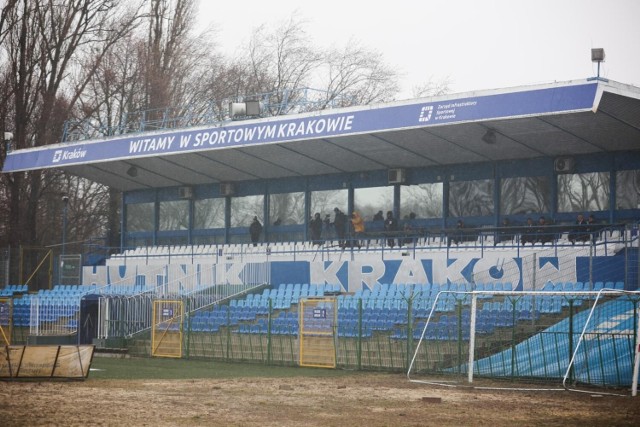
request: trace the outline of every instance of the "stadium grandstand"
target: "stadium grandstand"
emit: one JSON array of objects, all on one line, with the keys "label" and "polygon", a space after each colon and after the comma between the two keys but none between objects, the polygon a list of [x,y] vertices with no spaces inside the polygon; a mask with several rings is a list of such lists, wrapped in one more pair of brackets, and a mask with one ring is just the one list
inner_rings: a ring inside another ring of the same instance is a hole
[{"label": "stadium grandstand", "polygon": [[[638,345],[640,240],[640,88],[598,78],[408,100],[376,105],[313,109],[306,105],[287,115],[267,116],[270,106],[259,98],[229,104],[223,118],[194,126],[192,118],[166,111],[155,121],[140,113],[124,129],[93,129],[88,123],[68,125],[63,143],[8,152],[3,172],[56,168],[122,191],[121,248],[105,250],[103,256],[64,253],[55,264],[57,280],[49,289],[30,290],[23,284],[7,284],[0,295],[2,323],[14,341],[39,343],[60,340],[120,349],[139,355],[212,358],[280,364],[408,371],[413,378],[448,375],[552,381],[575,385],[626,387],[632,384],[634,360]],[[364,231],[353,228],[351,220],[355,212],[364,219]],[[254,241],[249,229],[254,217],[262,226]]]}]

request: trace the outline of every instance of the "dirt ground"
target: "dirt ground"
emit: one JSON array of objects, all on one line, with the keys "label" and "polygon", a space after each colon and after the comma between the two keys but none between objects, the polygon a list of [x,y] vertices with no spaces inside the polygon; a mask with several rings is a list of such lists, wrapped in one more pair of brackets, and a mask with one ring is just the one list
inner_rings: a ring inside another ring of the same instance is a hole
[{"label": "dirt ground", "polygon": [[0,382],[0,426],[34,426],[38,425],[71,426],[99,425],[112,426],[398,426],[640,426],[640,398],[608,396],[557,391],[550,392],[530,391],[493,391],[443,387],[412,383],[400,374],[367,374],[348,377],[319,379],[315,378],[196,380],[115,380],[89,379],[79,382]]}]

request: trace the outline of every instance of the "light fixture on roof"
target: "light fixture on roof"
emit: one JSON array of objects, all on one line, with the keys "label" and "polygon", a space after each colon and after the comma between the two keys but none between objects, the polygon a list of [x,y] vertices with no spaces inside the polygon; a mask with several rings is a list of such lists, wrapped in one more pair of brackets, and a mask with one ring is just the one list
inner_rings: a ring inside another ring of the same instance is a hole
[{"label": "light fixture on roof", "polygon": [[138,175],[138,171],[137,167],[132,165],[133,166],[130,166],[126,172],[128,176],[132,177],[136,177]]},{"label": "light fixture on roof", "polygon": [[597,76],[586,79],[589,81],[594,80],[608,81],[608,80],[600,77],[600,64],[605,61],[605,52],[603,48],[591,48],[591,58],[592,62],[597,62]]},{"label": "light fixture on roof", "polygon": [[229,105],[229,115],[232,120],[247,118],[258,117],[260,114],[260,101],[246,101],[244,102],[231,102]]},{"label": "light fixture on roof", "polygon": [[497,140],[496,134],[494,130],[490,128],[488,128],[485,133],[482,137],[481,140],[486,143],[489,144],[495,144]]}]

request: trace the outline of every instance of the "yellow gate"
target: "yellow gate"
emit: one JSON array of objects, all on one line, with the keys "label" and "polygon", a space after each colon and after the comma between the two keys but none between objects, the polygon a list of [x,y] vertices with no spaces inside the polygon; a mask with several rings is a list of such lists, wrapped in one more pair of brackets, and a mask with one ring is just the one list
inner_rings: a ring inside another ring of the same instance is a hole
[{"label": "yellow gate", "polygon": [[0,298],[0,346],[7,346],[11,345],[11,341],[13,325],[13,300],[10,298]]},{"label": "yellow gate", "polygon": [[182,331],[183,305],[182,301],[176,300],[156,300],[153,305],[152,348],[152,356],[163,357],[171,357],[178,358],[182,357]]},{"label": "yellow gate", "polygon": [[335,334],[337,330],[337,304],[335,298],[312,298],[300,300],[299,309],[299,341],[300,345],[299,358],[299,366],[313,367],[336,368],[336,351]]}]

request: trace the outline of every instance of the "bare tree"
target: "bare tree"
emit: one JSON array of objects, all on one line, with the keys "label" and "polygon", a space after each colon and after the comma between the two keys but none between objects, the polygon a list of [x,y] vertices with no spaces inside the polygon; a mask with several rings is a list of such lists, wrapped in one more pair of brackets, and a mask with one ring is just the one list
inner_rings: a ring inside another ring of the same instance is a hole
[{"label": "bare tree", "polygon": [[324,58],[321,76],[327,76],[324,78],[320,77],[321,87],[328,93],[327,104],[340,100],[337,106],[350,105],[362,105],[393,100],[399,89],[397,80],[398,75],[394,68],[384,63],[381,54],[375,50],[364,47],[358,42],[351,39],[343,50],[332,49],[327,52]]},{"label": "bare tree", "polygon": [[286,114],[292,108],[293,102],[301,96],[300,90],[310,85],[312,74],[317,68],[321,60],[321,54],[314,48],[310,39],[305,30],[305,23],[294,14],[285,21],[277,24],[275,30],[270,30],[265,24],[254,30],[248,48],[247,54],[239,63],[244,65],[244,73],[247,77],[246,85],[243,89],[244,94],[266,94],[270,109],[268,113],[272,115]]},{"label": "bare tree", "polygon": [[[19,149],[45,145],[59,142],[63,124],[104,56],[116,41],[132,30],[138,18],[138,10],[130,2],[107,0],[22,0],[8,4],[12,8],[4,8],[2,17],[6,30],[3,34],[4,65],[8,71],[3,77],[10,90],[8,101],[12,104],[12,118],[7,121],[14,134],[14,148]],[[2,183],[8,190],[8,243],[13,246],[22,242],[43,243],[39,234],[42,227],[38,227],[38,209],[42,199],[48,192],[59,193],[54,183],[58,174],[38,171],[24,173],[2,174]]]},{"label": "bare tree", "polygon": [[[151,130],[157,127],[198,125],[198,121],[192,118],[203,115],[209,107],[206,98],[208,94],[202,83],[207,77],[218,57],[213,51],[205,33],[198,35],[192,35],[192,26],[195,21],[196,0],[153,0],[148,3],[150,9],[146,17],[146,34],[135,32],[120,40],[103,60],[81,97],[81,107],[77,111],[79,117],[89,117],[93,132],[104,135],[124,133],[133,130]],[[110,188],[107,230],[109,246],[119,245],[118,236],[120,193]]]},{"label": "bare tree", "polygon": [[435,96],[441,96],[450,93],[450,80],[448,76],[440,80],[436,80],[432,77],[427,81],[417,85],[412,88],[412,94],[414,98],[426,97]]}]

